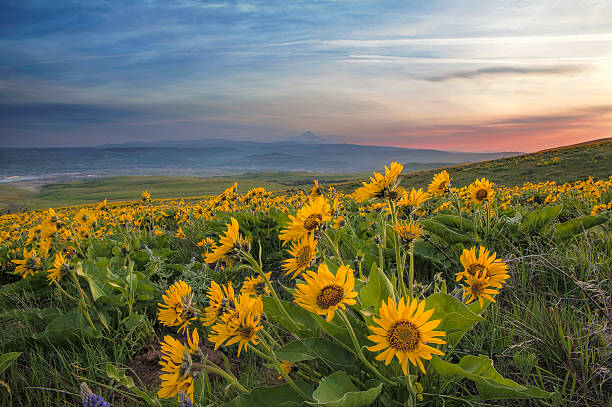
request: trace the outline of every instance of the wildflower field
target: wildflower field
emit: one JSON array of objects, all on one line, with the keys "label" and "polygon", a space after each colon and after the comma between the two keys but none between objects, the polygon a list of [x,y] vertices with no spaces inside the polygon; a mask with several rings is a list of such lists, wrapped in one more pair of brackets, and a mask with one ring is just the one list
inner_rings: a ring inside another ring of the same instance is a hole
[{"label": "wildflower field", "polygon": [[283,406],[383,406],[608,405],[612,394],[610,304],[612,260],[612,176],[560,184],[550,181],[507,187],[476,177],[463,187],[455,186],[453,170],[438,172],[419,188],[404,188],[401,182],[402,165],[394,162],[350,192],[315,181],[308,191],[270,192],[260,187],[239,194],[236,183],[215,197],[158,200],[146,190],[133,202],[110,202],[10,214],[0,216],[0,318],[4,328],[0,336],[0,404],[8,405]]}]

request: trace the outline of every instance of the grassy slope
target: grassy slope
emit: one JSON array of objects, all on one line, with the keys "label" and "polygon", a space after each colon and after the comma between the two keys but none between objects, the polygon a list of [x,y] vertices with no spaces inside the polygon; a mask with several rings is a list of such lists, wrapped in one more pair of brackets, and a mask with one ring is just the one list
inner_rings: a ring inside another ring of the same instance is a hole
[{"label": "grassy slope", "polygon": [[[402,176],[402,186],[419,188],[427,186],[434,174],[442,170],[446,170],[451,174],[454,186],[463,186],[471,183],[476,178],[486,178],[499,185],[513,186],[521,185],[525,182],[542,182],[552,180],[558,183],[570,182],[587,178],[591,176],[597,179],[606,178],[612,174],[612,138],[604,141],[542,151],[535,153],[500,159],[440,168],[438,169],[412,172]],[[357,181],[341,185],[345,191],[350,191],[359,185]],[[550,163],[554,157],[559,157],[559,162],[555,164]]]},{"label": "grassy slope", "polygon": [[[99,202],[104,199],[115,200],[127,200],[138,199],[141,190],[148,189],[154,198],[174,198],[210,195],[220,193],[235,181],[239,182],[239,192],[245,192],[253,187],[262,186],[269,190],[304,188],[311,185],[314,178],[325,184],[337,184],[344,192],[351,192],[360,185],[360,180],[367,180],[369,174],[361,173],[333,174],[321,174],[305,172],[262,172],[202,179],[198,178],[151,176],[123,176],[45,185],[37,192],[13,186],[0,185],[0,211],[21,207],[40,208]],[[612,139],[545,151],[526,155],[430,170],[411,172],[403,176],[402,185],[406,187],[426,187],[434,174],[444,168],[450,172],[455,186],[467,185],[477,178],[485,177],[499,185],[519,185],[527,181],[538,182],[553,180],[559,183],[569,182],[589,177],[602,178],[610,177],[612,165]],[[550,163],[555,156],[559,158],[558,163]]]}]

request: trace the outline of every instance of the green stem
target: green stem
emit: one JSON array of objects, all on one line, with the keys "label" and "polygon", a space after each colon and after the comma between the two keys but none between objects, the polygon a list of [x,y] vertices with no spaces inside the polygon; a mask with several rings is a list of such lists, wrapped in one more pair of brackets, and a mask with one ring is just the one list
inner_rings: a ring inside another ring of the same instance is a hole
[{"label": "green stem", "polygon": [[[400,248],[397,233],[393,233],[393,241],[395,249],[396,260],[398,279],[398,290],[402,295],[403,297],[407,297],[407,291],[403,275],[404,270],[404,266],[402,263]],[[397,215],[395,206],[392,200],[388,200],[391,209],[392,217],[392,222],[394,226],[397,222]]]},{"label": "green stem", "polygon": [[259,336],[260,342],[265,349],[269,354],[274,365],[279,373],[283,376],[286,381],[300,396],[306,400],[311,401],[315,401],[311,397],[306,394],[290,377],[281,366],[273,352],[263,337]]},{"label": "green stem", "polygon": [[357,339],[354,331],[350,322],[342,310],[337,310],[336,313],[340,315],[344,322],[351,337],[357,355],[360,359],[379,379],[387,384],[392,385],[396,385],[396,383],[390,380],[380,373],[366,358]]},{"label": "green stem", "polygon": [[[247,393],[250,391],[242,385],[238,381],[235,377],[219,367],[215,365],[213,365],[209,362],[200,366],[204,367],[208,371],[216,374],[224,378],[234,386],[242,393]],[[194,364],[194,366],[198,366],[198,364]]]},{"label": "green stem", "polygon": [[75,272],[71,270],[70,273],[76,285],[80,295],[81,301],[83,305],[83,310],[87,319],[94,331],[98,331],[92,321],[87,309],[87,305],[84,294],[80,285],[77,277]]},{"label": "green stem", "polygon": [[60,291],[63,294],[73,301],[78,301],[77,299],[69,294],[61,287],[57,281],[58,280],[55,280],[53,281],[56,286]]},{"label": "green stem", "polygon": [[264,329],[262,329],[261,332],[263,332],[268,339],[275,347],[279,347],[279,345],[277,341]]},{"label": "green stem", "polygon": [[412,300],[414,296],[414,241],[412,241],[409,245],[410,266],[409,271],[409,289],[410,299]]},{"label": "green stem", "polygon": [[343,263],[342,257],[341,255],[338,247],[325,230],[324,232],[323,230],[322,234],[326,239],[330,245],[334,250],[337,257],[340,259],[341,263]]},{"label": "green stem", "polygon": [[453,197],[455,202],[460,223],[460,229],[462,229],[462,217],[460,205],[458,196],[452,191],[452,189],[449,184],[448,189],[450,193]]},{"label": "green stem", "polygon": [[[294,328],[296,332],[300,329],[296,322],[292,319],[290,315],[282,304],[275,290],[267,277],[260,266],[250,253],[241,250],[241,252],[254,269],[264,280],[271,293],[274,300],[277,306],[283,315],[291,324]],[[295,336],[295,333],[292,334]]]}]

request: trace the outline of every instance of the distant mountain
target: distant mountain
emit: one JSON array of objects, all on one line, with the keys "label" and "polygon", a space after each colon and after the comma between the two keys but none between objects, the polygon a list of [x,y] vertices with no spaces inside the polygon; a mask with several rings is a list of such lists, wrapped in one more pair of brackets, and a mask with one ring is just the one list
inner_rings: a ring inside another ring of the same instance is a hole
[{"label": "distant mountain", "polygon": [[122,150],[131,157],[130,165],[136,165],[142,168],[189,168],[196,171],[256,171],[260,170],[287,171],[348,172],[378,170],[393,161],[408,164],[412,168],[432,168],[434,164],[438,166],[465,163],[500,158],[520,154],[511,152],[491,153],[470,153],[433,150],[347,144],[338,144],[320,137],[309,130],[296,137],[288,140],[275,142],[238,141],[218,139],[183,140],[166,140],[151,142],[135,142],[97,146],[98,150],[113,151],[115,157],[119,157],[118,152]]},{"label": "distant mountain", "polygon": [[292,143],[301,144],[328,144],[333,143],[326,139],[322,138],[318,136],[314,133],[310,131],[307,131],[298,136],[288,140],[288,142]]}]

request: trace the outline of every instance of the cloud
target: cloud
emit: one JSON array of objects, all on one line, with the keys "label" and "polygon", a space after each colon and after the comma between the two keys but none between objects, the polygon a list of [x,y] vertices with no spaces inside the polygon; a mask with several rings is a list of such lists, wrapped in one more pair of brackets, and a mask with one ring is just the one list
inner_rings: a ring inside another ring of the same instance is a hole
[{"label": "cloud", "polygon": [[566,66],[540,67],[526,67],[504,66],[493,66],[493,67],[462,71],[457,71],[442,75],[429,77],[425,79],[434,82],[441,82],[456,79],[472,79],[480,77],[487,77],[505,75],[556,75],[580,73],[586,70],[587,66],[575,65],[568,65]]},{"label": "cloud", "polygon": [[2,103],[0,107],[0,129],[18,129],[63,130],[71,128],[79,128],[85,126],[93,126],[105,123],[123,123],[132,121],[153,120],[164,120],[168,115],[114,106],[70,103],[24,103],[12,104]]},{"label": "cloud", "polygon": [[[481,121],[475,120],[460,122],[449,122],[438,124],[421,123],[417,122],[403,124],[399,123],[381,130],[376,140],[378,144],[405,147],[428,148],[463,151],[534,151],[553,146],[565,145],[610,136],[610,117],[612,110],[612,105],[598,105],[596,106],[585,106],[547,114],[522,114]],[[359,141],[367,144],[368,140],[364,139]]]}]

